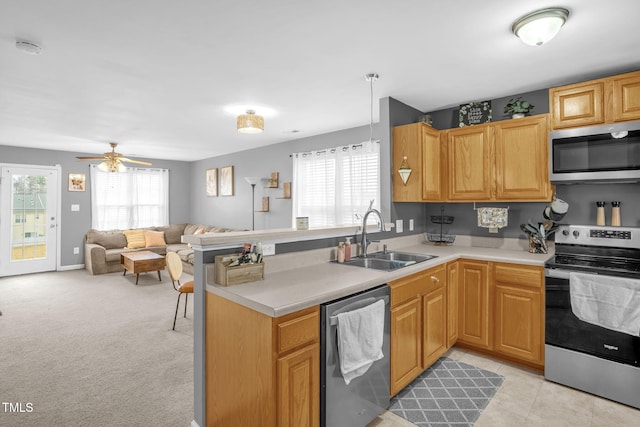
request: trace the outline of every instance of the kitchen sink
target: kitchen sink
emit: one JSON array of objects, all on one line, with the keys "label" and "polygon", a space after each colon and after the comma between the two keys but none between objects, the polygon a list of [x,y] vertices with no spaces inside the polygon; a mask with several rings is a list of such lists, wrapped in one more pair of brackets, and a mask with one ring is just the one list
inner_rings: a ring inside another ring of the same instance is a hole
[{"label": "kitchen sink", "polygon": [[394,261],[398,261],[409,262],[407,261],[422,262],[431,259],[435,258],[437,256],[411,253],[405,252],[391,251],[389,252],[380,252],[368,254],[368,257],[379,259]]},{"label": "kitchen sink", "polygon": [[344,263],[344,265],[348,265],[372,269],[387,271],[391,271],[431,259],[437,257],[432,255],[425,255],[402,252],[394,252],[381,252],[369,254],[366,258],[362,257],[353,258],[349,261]]}]

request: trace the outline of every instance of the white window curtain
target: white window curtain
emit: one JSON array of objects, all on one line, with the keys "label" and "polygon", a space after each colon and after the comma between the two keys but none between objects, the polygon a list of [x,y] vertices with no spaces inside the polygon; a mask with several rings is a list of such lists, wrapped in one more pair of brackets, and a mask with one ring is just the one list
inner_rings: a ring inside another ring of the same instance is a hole
[{"label": "white window curtain", "polygon": [[115,173],[98,170],[97,165],[91,165],[90,169],[91,183],[92,227],[100,230],[123,229],[168,225],[169,221],[169,171],[165,169],[151,169],[129,168],[124,172]]},{"label": "white window curtain", "polygon": [[309,217],[309,226],[313,228],[360,224],[362,217],[369,207],[370,200],[374,200],[373,207],[379,209],[380,205],[380,147],[378,141],[367,141],[360,144],[339,147],[311,152],[293,154],[293,207],[292,224],[295,228],[295,217]]}]

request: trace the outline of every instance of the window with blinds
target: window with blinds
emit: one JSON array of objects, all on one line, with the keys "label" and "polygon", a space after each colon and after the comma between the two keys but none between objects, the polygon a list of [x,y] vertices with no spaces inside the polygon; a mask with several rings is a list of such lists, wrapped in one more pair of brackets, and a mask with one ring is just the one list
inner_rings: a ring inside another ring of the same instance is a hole
[{"label": "window with blinds", "polygon": [[169,221],[168,189],[169,185],[169,171],[165,169],[149,169],[127,168],[126,172],[113,173],[99,170],[96,165],[91,165],[91,174],[92,227],[100,230],[123,229],[168,225]]},{"label": "window with blinds", "polygon": [[380,189],[380,161],[379,142],[368,141],[360,144],[304,153],[293,154],[293,223],[295,227],[295,217],[309,217],[309,224],[311,228],[360,224],[362,217],[369,206],[370,200],[374,200],[374,207],[379,209]]}]

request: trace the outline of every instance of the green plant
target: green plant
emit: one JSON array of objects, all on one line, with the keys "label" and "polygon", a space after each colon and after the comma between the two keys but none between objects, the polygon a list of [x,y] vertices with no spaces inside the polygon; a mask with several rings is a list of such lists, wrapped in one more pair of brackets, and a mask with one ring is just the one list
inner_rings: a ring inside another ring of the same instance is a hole
[{"label": "green plant", "polygon": [[508,114],[523,113],[527,113],[533,110],[535,106],[527,101],[520,98],[522,97],[514,98],[510,99],[508,103],[506,104],[504,109],[504,113]]}]

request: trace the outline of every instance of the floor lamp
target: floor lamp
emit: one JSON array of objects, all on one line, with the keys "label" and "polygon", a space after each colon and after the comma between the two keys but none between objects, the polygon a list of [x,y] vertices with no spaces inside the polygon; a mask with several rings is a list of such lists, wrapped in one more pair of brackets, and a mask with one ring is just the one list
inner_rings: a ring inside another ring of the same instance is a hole
[{"label": "floor lamp", "polygon": [[252,189],[252,230],[255,230],[255,186],[260,182],[260,178],[258,177],[245,177],[245,180],[251,185]]}]

